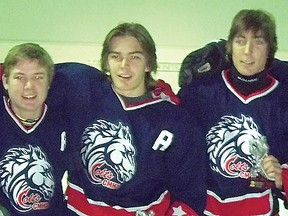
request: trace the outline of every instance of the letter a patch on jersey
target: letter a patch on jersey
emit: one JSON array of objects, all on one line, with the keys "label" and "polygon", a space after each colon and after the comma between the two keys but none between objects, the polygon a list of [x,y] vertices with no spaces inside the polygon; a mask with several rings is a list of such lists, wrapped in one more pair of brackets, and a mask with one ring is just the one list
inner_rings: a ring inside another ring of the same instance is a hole
[{"label": "letter a patch on jersey", "polygon": [[154,144],[152,148],[155,150],[159,150],[164,151],[171,145],[173,138],[173,134],[170,132],[166,130],[163,130],[159,135]]}]

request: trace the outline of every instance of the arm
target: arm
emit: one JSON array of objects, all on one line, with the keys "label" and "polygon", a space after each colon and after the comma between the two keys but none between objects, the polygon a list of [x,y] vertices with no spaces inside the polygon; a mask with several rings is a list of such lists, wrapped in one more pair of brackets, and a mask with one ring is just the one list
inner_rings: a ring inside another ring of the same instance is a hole
[{"label": "arm", "polygon": [[[192,79],[205,74],[213,72],[213,73],[221,71],[228,68],[230,66],[230,62],[228,57],[226,54],[226,50],[225,46],[227,41],[223,39],[219,39],[218,41],[213,41],[207,44],[201,48],[193,51],[186,56],[183,61],[179,72],[178,83],[179,87],[182,87],[191,83]],[[270,71],[273,76],[278,80],[282,82],[288,82],[288,61],[279,60],[275,58],[272,63],[270,67]]]},{"label": "arm", "polygon": [[201,48],[197,50],[193,51],[185,57],[181,65],[178,80],[178,85],[181,87],[190,84],[192,80],[198,76],[213,72],[213,73],[221,71],[229,66],[227,57],[226,56],[225,49],[226,41],[222,39],[211,42]]},{"label": "arm", "polygon": [[205,141],[198,124],[196,120],[190,116],[185,112],[181,112],[182,118],[179,117],[179,122],[182,126],[177,126],[182,129],[179,137],[174,136],[175,145],[171,148],[167,158],[167,164],[169,183],[169,191],[171,192],[172,198],[175,202],[172,204],[171,208],[175,210],[181,208],[184,212],[187,206],[194,210],[198,215],[202,215],[206,205],[206,168],[207,164],[206,160]]}]

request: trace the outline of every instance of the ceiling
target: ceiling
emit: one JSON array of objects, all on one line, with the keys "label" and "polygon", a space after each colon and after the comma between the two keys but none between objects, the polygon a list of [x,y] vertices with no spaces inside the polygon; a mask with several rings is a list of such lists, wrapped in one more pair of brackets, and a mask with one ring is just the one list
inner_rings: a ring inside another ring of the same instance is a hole
[{"label": "ceiling", "polygon": [[157,46],[170,47],[199,47],[214,39],[221,38],[226,38],[229,30],[232,19],[238,11],[245,8],[264,9],[273,14],[276,20],[278,37],[279,49],[288,52],[288,35],[287,16],[288,0],[282,0],[273,1],[269,0],[243,0],[239,1],[225,0],[80,0],[20,0],[1,0],[0,5],[0,42],[10,41],[22,41],[77,44],[101,44],[109,30],[121,22],[138,22],[144,25],[150,32],[155,41]]}]

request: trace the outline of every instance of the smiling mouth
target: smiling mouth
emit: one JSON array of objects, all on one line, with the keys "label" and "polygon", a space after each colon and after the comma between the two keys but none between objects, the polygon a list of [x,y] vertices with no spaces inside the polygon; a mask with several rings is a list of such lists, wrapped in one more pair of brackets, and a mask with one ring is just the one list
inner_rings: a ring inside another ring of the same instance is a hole
[{"label": "smiling mouth", "polygon": [[119,77],[121,78],[128,79],[126,78],[131,78],[131,75],[125,74],[120,74]]},{"label": "smiling mouth", "polygon": [[26,95],[28,96],[23,96],[24,99],[32,99],[36,98],[36,95]]},{"label": "smiling mouth", "polygon": [[247,65],[251,65],[255,62],[249,61],[240,61],[243,63]]}]

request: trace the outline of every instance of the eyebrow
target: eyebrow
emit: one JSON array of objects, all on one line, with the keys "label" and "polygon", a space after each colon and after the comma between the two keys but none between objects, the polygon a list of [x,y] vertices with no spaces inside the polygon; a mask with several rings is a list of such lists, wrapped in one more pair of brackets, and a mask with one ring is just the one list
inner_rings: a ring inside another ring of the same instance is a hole
[{"label": "eyebrow", "polygon": [[[255,34],[253,37],[253,39],[266,39],[263,37],[265,36],[261,34],[257,35]],[[239,38],[244,38],[245,40],[246,37],[244,35],[240,34],[234,37],[236,38],[234,39]]]},{"label": "eyebrow", "polygon": [[[20,71],[13,73],[10,74],[17,75],[24,75],[27,73]],[[47,74],[43,71],[39,71],[35,73],[33,74],[36,75]]]},{"label": "eyebrow", "polygon": [[[145,54],[141,51],[134,51],[132,52],[127,53],[130,55],[133,54],[140,54],[144,55]],[[114,54],[112,53],[116,54],[119,54],[121,52],[113,51],[108,51],[108,54]]]},{"label": "eyebrow", "polygon": [[261,35],[255,35],[254,38],[258,38],[256,39],[260,38],[264,39],[264,35],[260,34]]},{"label": "eyebrow", "polygon": [[13,73],[12,71],[10,75],[14,76],[18,76],[21,75],[22,76],[26,74],[20,71],[16,72]]}]

